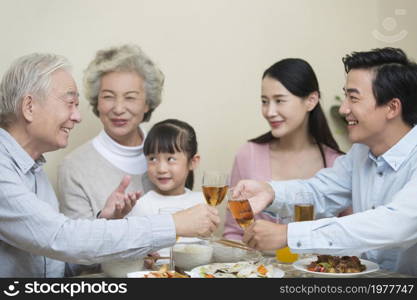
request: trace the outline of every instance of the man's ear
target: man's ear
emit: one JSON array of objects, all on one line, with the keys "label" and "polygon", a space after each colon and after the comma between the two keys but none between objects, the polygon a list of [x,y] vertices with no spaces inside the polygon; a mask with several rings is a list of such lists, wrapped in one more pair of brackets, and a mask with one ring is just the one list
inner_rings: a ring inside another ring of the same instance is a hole
[{"label": "man's ear", "polygon": [[32,122],[33,120],[34,101],[33,96],[31,95],[25,95],[22,102],[21,109],[22,114],[24,119],[29,122]]},{"label": "man's ear", "polygon": [[305,100],[304,100],[307,107],[307,111],[311,111],[315,108],[319,101],[319,95],[317,91],[313,91],[315,92],[310,93]]},{"label": "man's ear", "polygon": [[392,98],[387,104],[388,111],[387,114],[387,118],[389,119],[393,119],[400,115],[401,118],[402,109],[402,105],[401,101],[397,98]]},{"label": "man's ear", "polygon": [[200,155],[198,154],[196,154],[191,158],[189,166],[190,171],[195,169],[199,164],[200,160]]}]

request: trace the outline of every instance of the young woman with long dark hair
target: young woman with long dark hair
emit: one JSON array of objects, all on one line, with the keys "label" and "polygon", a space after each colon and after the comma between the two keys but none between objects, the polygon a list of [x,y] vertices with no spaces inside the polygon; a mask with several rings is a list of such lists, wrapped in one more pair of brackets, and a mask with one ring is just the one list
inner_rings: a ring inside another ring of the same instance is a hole
[{"label": "young woman with long dark hair", "polygon": [[[273,180],[305,179],[311,177],[320,169],[332,166],[335,159],[343,154],[332,135],[319,102],[320,92],[317,78],[312,68],[306,61],[296,58],[288,58],[277,62],[267,69],[262,76],[262,89],[261,98],[262,114],[270,126],[271,130],[260,136],[250,140],[240,148],[235,158],[231,178],[231,186],[235,185],[240,179],[253,179],[266,181]],[[228,239],[241,240],[243,233],[242,229],[237,224],[229,212],[227,212],[224,235]],[[261,213],[254,218],[258,219],[275,220],[275,217]],[[280,214],[280,218],[287,217]],[[289,211],[288,216],[293,214]]]}]

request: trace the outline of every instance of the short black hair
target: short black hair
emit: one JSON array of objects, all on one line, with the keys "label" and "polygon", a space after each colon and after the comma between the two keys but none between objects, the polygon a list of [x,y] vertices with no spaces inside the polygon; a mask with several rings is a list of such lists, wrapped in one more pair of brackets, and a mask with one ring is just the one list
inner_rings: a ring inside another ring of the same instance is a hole
[{"label": "short black hair", "polygon": [[347,73],[354,69],[367,69],[374,72],[374,79],[372,85],[373,92],[378,106],[384,105],[396,97],[400,100],[402,107],[402,120],[412,128],[417,122],[417,64],[409,59],[403,50],[396,48],[387,47],[385,48],[379,48],[364,52],[354,52],[350,55],[346,55],[342,60]]},{"label": "short black hair", "polygon": [[[167,119],[165,120],[154,124],[145,139],[143,151],[146,156],[159,153],[169,153],[173,154],[177,152],[184,152],[189,160],[197,153],[198,145],[195,131],[192,126],[185,122],[177,119]],[[186,180],[185,186],[191,190],[192,190],[194,181],[194,174],[192,170],[190,170]]]}]

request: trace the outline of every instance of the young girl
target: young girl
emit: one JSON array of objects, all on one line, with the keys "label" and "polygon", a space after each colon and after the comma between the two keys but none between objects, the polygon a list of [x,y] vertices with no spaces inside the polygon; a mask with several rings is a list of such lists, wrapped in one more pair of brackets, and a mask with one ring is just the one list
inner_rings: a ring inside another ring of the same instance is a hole
[{"label": "young girl", "polygon": [[[156,187],[139,199],[129,215],[142,216],[146,216],[164,213],[173,213],[176,211],[188,208],[205,202],[202,192],[192,192],[194,177],[193,171],[199,163],[200,157],[197,153],[197,141],[194,129],[188,123],[175,119],[168,119],[155,124],[151,129],[145,140],[144,147],[144,151],[147,161],[149,179]],[[165,257],[169,255],[169,248],[158,250],[157,255],[151,253],[151,256],[157,256]],[[177,242],[197,242],[202,240],[195,238],[184,238],[179,237]],[[146,264],[149,269],[153,265],[148,261]],[[169,263],[165,259],[157,262],[160,263]]]},{"label": "young girl", "polygon": [[194,179],[193,171],[199,163],[200,157],[197,153],[197,141],[194,129],[188,123],[174,119],[168,119],[155,124],[151,129],[144,143],[144,153],[147,159],[148,171],[148,176],[151,182],[155,185],[154,190],[148,192],[140,199],[132,210],[130,215],[143,216],[158,214],[162,208],[170,208],[185,209],[200,203],[205,203],[204,197],[202,193],[192,191]]}]

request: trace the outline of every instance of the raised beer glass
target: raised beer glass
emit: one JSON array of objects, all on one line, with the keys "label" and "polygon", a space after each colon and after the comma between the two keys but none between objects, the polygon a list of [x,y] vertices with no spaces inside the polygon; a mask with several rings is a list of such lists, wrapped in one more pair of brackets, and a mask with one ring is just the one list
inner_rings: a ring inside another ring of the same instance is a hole
[{"label": "raised beer glass", "polygon": [[251,225],[254,221],[254,215],[250,204],[248,198],[242,193],[236,197],[233,197],[233,189],[229,189],[228,194],[227,192],[228,198],[227,196],[228,202],[228,207],[232,215],[240,227],[244,230]]},{"label": "raised beer glass", "polygon": [[[229,186],[229,177],[227,173],[218,171],[204,171],[202,181],[202,187],[204,196],[206,201],[208,205],[213,206],[217,206],[221,204],[225,197],[227,193]],[[214,240],[213,234],[208,240]]]}]

